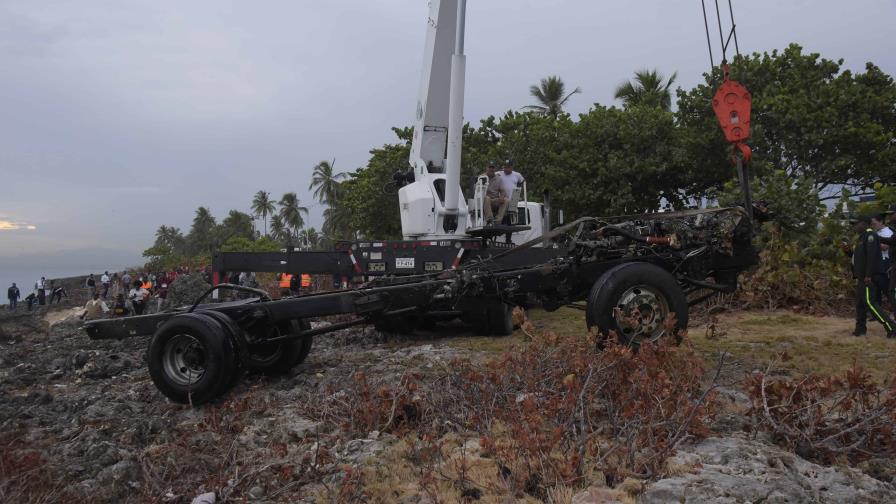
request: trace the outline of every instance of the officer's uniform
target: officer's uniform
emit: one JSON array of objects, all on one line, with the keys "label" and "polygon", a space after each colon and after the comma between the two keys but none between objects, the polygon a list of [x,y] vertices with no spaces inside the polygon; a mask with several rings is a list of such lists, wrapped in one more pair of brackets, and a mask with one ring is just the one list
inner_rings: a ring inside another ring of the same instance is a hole
[{"label": "officer's uniform", "polygon": [[[873,317],[884,325],[888,337],[896,337],[896,324],[880,306],[877,301],[880,297],[877,287],[873,281],[874,277],[881,273],[882,263],[882,257],[880,251],[880,238],[870,227],[860,235],[857,245],[853,253],[853,275],[856,280],[856,321],[855,334],[860,335],[866,333],[866,320],[869,309]],[[869,277],[873,280],[867,286],[864,280]]]}]

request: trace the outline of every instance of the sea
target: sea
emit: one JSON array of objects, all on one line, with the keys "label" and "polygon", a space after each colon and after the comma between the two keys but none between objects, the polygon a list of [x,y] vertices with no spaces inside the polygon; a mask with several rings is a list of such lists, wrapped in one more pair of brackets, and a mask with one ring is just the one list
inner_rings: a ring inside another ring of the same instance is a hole
[{"label": "sea", "polygon": [[[1,302],[6,303],[6,288],[10,287],[14,281],[20,289],[23,298],[33,289],[34,285],[42,276],[47,279],[62,278],[85,275],[92,273],[99,275],[107,269],[88,265],[83,268],[63,267],[28,268],[0,269],[0,285],[3,293]],[[124,267],[119,268],[107,268],[110,272],[123,270]]]}]

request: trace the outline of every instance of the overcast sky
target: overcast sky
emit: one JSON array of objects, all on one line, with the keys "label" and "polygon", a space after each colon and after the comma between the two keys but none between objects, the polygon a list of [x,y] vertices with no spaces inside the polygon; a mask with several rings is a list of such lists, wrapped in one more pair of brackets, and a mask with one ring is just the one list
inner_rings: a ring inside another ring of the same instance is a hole
[{"label": "overcast sky", "polygon": [[[366,162],[370,148],[395,140],[389,128],[413,123],[428,6],[426,0],[231,1],[0,1],[0,270],[29,255],[42,261],[91,261],[118,266],[137,263],[159,224],[175,225],[187,232],[196,206],[207,205],[220,220],[230,208],[247,211],[253,193],[262,188],[276,195],[295,190],[312,211],[310,224],[319,227],[321,208],[312,204],[307,188],[312,167],[322,159],[335,159],[339,171],[352,171]],[[709,67],[700,1],[656,0],[631,2],[596,0],[468,0],[466,50],[468,57],[465,117],[469,122],[529,104],[528,86],[553,73],[583,91],[569,101],[569,112],[585,112],[593,103],[612,104],[613,88],[641,67],[655,68],[667,75],[677,71],[680,86],[693,87]],[[749,52],[782,48],[792,41],[857,70],[869,60],[896,75],[896,53],[892,37],[896,3],[891,0],[749,0],[733,0],[741,50]]]}]

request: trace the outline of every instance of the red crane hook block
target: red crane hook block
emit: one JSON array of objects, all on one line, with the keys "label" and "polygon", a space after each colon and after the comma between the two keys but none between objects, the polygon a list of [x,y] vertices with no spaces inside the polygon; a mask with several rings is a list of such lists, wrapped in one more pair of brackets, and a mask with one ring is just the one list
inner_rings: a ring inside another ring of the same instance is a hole
[{"label": "red crane hook block", "polygon": [[725,80],[717,91],[712,101],[713,108],[727,141],[731,143],[741,143],[751,136],[749,131],[752,99],[750,94],[744,86],[735,81]]}]

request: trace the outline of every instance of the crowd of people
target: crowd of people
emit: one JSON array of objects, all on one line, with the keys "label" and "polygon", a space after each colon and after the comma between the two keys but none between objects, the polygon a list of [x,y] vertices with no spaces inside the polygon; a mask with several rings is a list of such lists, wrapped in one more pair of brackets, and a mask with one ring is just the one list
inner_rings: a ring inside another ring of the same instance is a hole
[{"label": "crowd of people", "polygon": [[[177,268],[169,272],[126,271],[110,273],[106,271],[97,278],[95,274],[88,274],[82,287],[87,299],[81,319],[88,320],[110,316],[119,317],[144,314],[152,301],[157,303],[156,309],[160,308],[163,301],[167,296],[169,286],[179,277],[183,275],[195,274],[204,275],[206,282],[211,283],[211,273],[209,268],[199,269],[192,273],[186,268]],[[8,310],[17,310],[20,301],[25,301],[28,312],[39,306],[63,302],[63,298],[69,298],[69,294],[63,284],[56,285],[56,281],[41,277],[34,285],[33,290],[23,297],[20,287],[14,282],[8,289]]]}]

